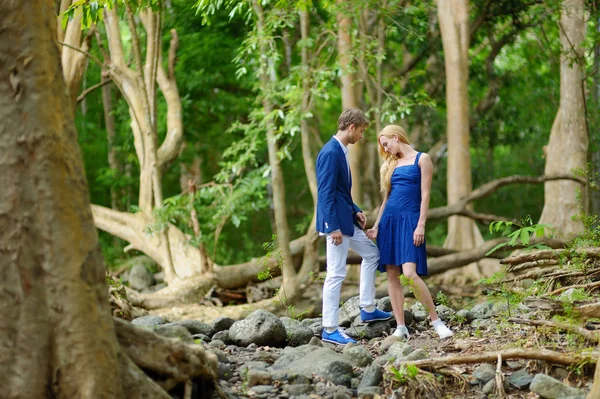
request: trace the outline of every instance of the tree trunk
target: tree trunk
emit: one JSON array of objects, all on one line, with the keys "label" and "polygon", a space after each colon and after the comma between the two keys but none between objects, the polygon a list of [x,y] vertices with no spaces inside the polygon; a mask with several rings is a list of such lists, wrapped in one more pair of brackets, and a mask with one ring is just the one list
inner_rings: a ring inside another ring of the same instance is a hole
[{"label": "tree trunk", "polygon": [[[300,279],[304,280],[308,280],[308,272],[318,272],[319,266],[318,258],[319,236],[316,230],[317,183],[315,161],[311,147],[311,136],[309,123],[307,119],[303,117],[300,123],[303,160],[308,183],[313,202],[313,216],[305,236],[305,244],[303,260],[299,275]],[[301,52],[302,63],[307,73],[303,80],[302,116],[310,112],[310,92],[312,79],[310,65],[310,56],[308,46],[303,46]],[[305,42],[309,39],[310,22],[308,9],[300,10],[301,39]]]},{"label": "tree trunk", "polygon": [[[116,128],[115,119],[112,114],[113,108],[111,84],[106,84],[102,86],[102,95],[105,125],[107,136],[108,158],[108,163],[110,168],[118,173],[120,178],[123,171],[122,167],[118,159],[115,141],[116,139]],[[122,209],[120,202],[121,195],[120,190],[113,186],[110,187],[111,209],[118,211]],[[103,70],[102,79],[104,79],[105,74]]]},{"label": "tree trunk", "polygon": [[[591,99],[590,106],[587,107],[588,111],[595,110],[598,119],[598,110],[600,107],[600,42],[596,42],[595,48],[594,65],[594,71],[596,71],[593,77],[593,85],[590,91],[591,95]],[[593,165],[593,171],[600,174],[600,133],[597,128],[590,131],[592,132],[591,142],[594,143],[591,149],[592,151],[591,157]],[[591,198],[591,214],[600,215],[600,189],[590,190]],[[596,22],[597,35],[600,35],[600,1],[596,0],[595,5],[595,12],[593,17]]]},{"label": "tree trunk", "polygon": [[[448,203],[454,203],[469,194],[472,190],[471,163],[469,143],[469,132],[468,73],[468,59],[469,37],[468,0],[438,0],[438,15],[444,53],[446,77],[447,134],[448,148],[447,187]],[[448,235],[444,244],[445,247],[457,249],[468,249],[480,244],[484,240],[473,220],[464,217],[454,216],[448,219]]]},{"label": "tree trunk", "polygon": [[[352,20],[347,11],[343,10],[338,13],[338,57],[342,75],[341,78],[342,109],[359,108],[359,102],[355,86],[356,80],[353,63],[351,34],[352,24]],[[363,143],[361,141],[349,146],[349,160],[352,177],[352,197],[357,203],[362,203],[363,199],[362,194],[362,165]],[[342,0],[337,0],[338,7],[343,7],[347,3]]]},{"label": "tree trunk", "polygon": [[[287,209],[285,197],[285,188],[280,161],[278,153],[279,149],[275,135],[275,127],[271,117],[273,106],[269,98],[264,93],[262,96],[262,103],[266,120],[266,131],[269,163],[271,171],[271,181],[273,196],[275,226],[278,248],[281,253],[281,257],[284,280],[283,284],[284,288],[291,284],[295,276],[295,269],[289,247],[290,243],[289,234],[289,229],[287,219]],[[253,0],[252,4],[256,17],[257,28],[259,37],[262,42],[259,46],[260,67],[260,79],[262,92],[267,93],[272,80],[269,76],[269,59],[267,43],[264,42],[264,36],[266,27],[264,13],[261,3],[257,0]]]},{"label": "tree trunk", "polygon": [[4,333],[4,343],[0,352],[1,366],[0,383],[4,392],[11,397],[34,398],[50,397],[63,398],[124,398],[119,372],[118,347],[108,301],[103,262],[89,206],[89,198],[81,156],[78,148],[72,109],[61,74],[58,49],[55,44],[56,32],[55,15],[51,1],[33,0],[29,2],[12,1],[0,3],[0,129],[2,133],[0,166],[4,172],[0,176],[2,191],[0,202],[0,242],[3,254],[0,259],[2,273],[0,294],[1,310],[0,327]]},{"label": "tree trunk", "polygon": [[[571,173],[578,168],[585,169],[587,157],[588,137],[585,109],[584,74],[584,58],[582,47],[585,36],[584,0],[567,0],[563,2],[559,28],[562,48],[561,55],[560,105],[552,127],[546,153],[545,175]],[[552,226],[567,236],[575,235],[583,230],[582,222],[571,219],[586,202],[584,185],[571,181],[545,182],[545,201],[540,222]],[[582,199],[578,201],[578,191],[581,191]]]}]

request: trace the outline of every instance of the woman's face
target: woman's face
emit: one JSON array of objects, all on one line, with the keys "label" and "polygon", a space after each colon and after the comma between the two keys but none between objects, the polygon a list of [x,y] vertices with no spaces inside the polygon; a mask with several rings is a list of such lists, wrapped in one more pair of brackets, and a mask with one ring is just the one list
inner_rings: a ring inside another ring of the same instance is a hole
[{"label": "woman's face", "polygon": [[390,154],[394,156],[396,156],[400,151],[400,147],[398,143],[398,139],[397,136],[388,137],[384,136],[380,136],[380,143],[385,151]]}]

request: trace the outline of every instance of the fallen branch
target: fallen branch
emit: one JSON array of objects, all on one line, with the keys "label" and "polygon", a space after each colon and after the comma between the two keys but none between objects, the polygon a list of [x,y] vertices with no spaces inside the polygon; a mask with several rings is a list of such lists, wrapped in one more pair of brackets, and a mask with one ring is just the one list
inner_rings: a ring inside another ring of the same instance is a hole
[{"label": "fallen branch", "polygon": [[[559,264],[559,261],[556,259],[544,259],[542,260],[537,260],[514,265],[508,267],[507,271],[512,273],[516,273],[521,272],[525,270],[537,267],[542,267],[555,266]],[[504,264],[504,261],[499,262]]]},{"label": "fallen branch", "polygon": [[583,355],[579,353],[563,353],[546,349],[513,348],[490,352],[485,352],[428,359],[413,361],[403,361],[397,362],[398,365],[405,364],[411,364],[419,368],[434,368],[445,367],[451,365],[464,364],[493,363],[500,354],[504,360],[517,359],[542,360],[553,364],[568,365],[579,364],[584,361],[591,363],[596,363],[598,353],[594,352],[587,355]]},{"label": "fallen branch", "polygon": [[587,340],[592,342],[599,343],[600,341],[600,334],[592,332],[581,327],[564,323],[559,323],[546,320],[528,320],[515,318],[511,318],[507,321],[518,324],[522,324],[526,325],[546,327],[563,330],[570,332],[576,333],[581,335]]},{"label": "fallen branch", "polygon": [[506,397],[506,394],[504,388],[504,376],[503,376],[501,368],[502,364],[502,357],[500,353],[498,353],[497,358],[497,363],[495,379],[496,383],[496,392],[498,396],[502,399]]},{"label": "fallen branch", "polygon": [[553,291],[543,294],[542,297],[547,297],[556,295],[573,288],[574,289],[582,288],[583,289],[589,289],[593,288],[600,287],[600,281],[597,281],[593,283],[584,284],[580,284],[562,287]]},{"label": "fallen branch", "polygon": [[[566,250],[562,249],[559,249],[557,250],[542,250],[513,256],[506,258],[501,261],[502,264],[506,264],[515,265],[527,262],[537,261],[547,259],[559,259],[561,254]],[[579,255],[587,258],[600,258],[600,248],[594,248],[580,248],[567,253],[569,259]],[[548,245],[553,248],[558,248],[551,245]]]}]

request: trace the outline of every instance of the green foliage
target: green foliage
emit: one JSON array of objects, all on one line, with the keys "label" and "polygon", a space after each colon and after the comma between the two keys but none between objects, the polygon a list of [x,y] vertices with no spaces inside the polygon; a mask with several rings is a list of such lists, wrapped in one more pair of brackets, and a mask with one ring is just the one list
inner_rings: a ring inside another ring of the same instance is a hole
[{"label": "green foliage", "polygon": [[550,249],[549,247],[541,243],[531,243],[531,239],[534,237],[543,237],[546,233],[547,230],[551,232],[555,230],[548,225],[542,224],[534,224],[530,216],[528,216],[522,223],[524,224],[513,232],[509,232],[509,229],[516,226],[515,223],[508,221],[498,221],[490,223],[489,232],[499,232],[500,230],[511,239],[507,242],[499,244],[485,254],[488,255],[505,246],[512,246],[510,247],[520,246],[530,250],[533,249]]},{"label": "green foliage", "polygon": [[519,304],[528,294],[523,290],[517,290],[510,286],[505,282],[506,276],[506,272],[502,271],[494,273],[491,277],[482,279],[474,283],[477,285],[488,285],[492,287],[489,291],[488,296],[495,298],[499,298],[507,304],[508,317],[511,317],[511,308]]},{"label": "green foliage", "polygon": [[403,365],[398,368],[391,366],[389,369],[392,374],[392,379],[402,384],[404,384],[413,379],[416,378],[419,373],[419,369],[412,364]]}]

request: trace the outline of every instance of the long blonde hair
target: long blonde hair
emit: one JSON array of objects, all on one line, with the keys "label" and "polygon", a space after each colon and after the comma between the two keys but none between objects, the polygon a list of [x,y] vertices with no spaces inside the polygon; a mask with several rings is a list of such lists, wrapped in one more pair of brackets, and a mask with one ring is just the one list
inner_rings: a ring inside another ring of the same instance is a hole
[{"label": "long blonde hair", "polygon": [[396,165],[396,162],[404,156],[400,153],[393,155],[386,151],[382,145],[380,139],[383,136],[391,139],[396,135],[400,141],[410,146],[406,132],[401,126],[395,125],[386,125],[378,135],[378,150],[380,155],[384,161],[380,170],[380,184],[382,192],[388,192],[391,188],[391,178]]}]

